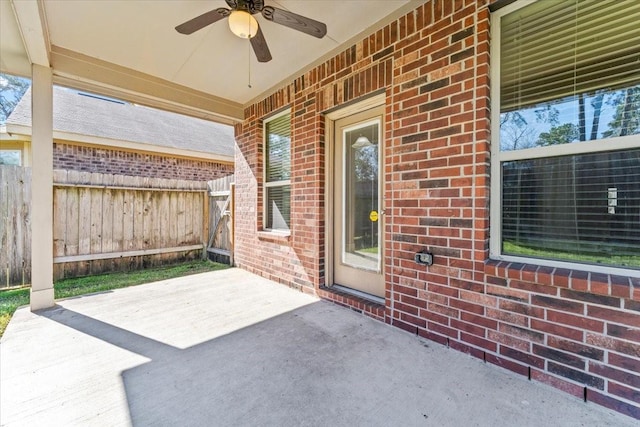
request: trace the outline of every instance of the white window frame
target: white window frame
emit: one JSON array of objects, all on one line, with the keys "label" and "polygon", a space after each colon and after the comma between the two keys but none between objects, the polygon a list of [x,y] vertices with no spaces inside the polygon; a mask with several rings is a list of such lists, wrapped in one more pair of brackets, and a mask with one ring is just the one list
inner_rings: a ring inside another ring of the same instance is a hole
[{"label": "white window frame", "polygon": [[490,259],[544,266],[636,277],[640,277],[640,270],[630,269],[620,267],[533,258],[524,256],[506,255],[502,254],[502,183],[501,166],[503,162],[570,155],[613,151],[627,149],[640,148],[640,135],[632,135],[621,137],[599,139],[594,141],[575,143],[500,152],[500,56],[501,18],[506,15],[539,0],[519,0],[500,9],[491,15],[491,76],[491,132],[492,136],[491,151],[490,230]]},{"label": "white window frame", "polygon": [[[269,228],[265,225],[268,223],[268,189],[275,187],[283,187],[291,184],[291,180],[284,180],[267,182],[267,178],[268,148],[268,143],[267,124],[272,121],[289,114],[291,121],[291,109],[287,109],[272,116],[271,116],[263,121],[263,190],[263,230],[265,231],[289,235],[291,226],[287,229],[275,228]],[[291,156],[291,141],[289,147],[291,164],[290,162],[290,169],[293,159]]]}]

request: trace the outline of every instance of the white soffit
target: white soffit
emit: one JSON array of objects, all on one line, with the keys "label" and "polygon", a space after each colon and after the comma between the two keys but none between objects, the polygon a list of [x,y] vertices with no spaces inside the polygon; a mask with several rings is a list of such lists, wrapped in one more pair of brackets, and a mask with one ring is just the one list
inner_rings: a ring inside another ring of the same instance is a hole
[{"label": "white soffit", "polygon": [[31,72],[30,60],[24,45],[12,4],[10,0],[0,0],[0,71],[3,72],[25,76],[29,76]]},{"label": "white soffit", "polygon": [[[237,38],[229,30],[225,19],[188,36],[177,33],[173,28],[178,24],[213,9],[227,6],[223,0],[148,1],[142,0],[118,1],[111,0],[87,1],[47,0],[44,4],[51,45],[142,73],[240,104],[245,104],[354,37],[400,9],[408,10],[424,2],[401,0],[317,0],[265,0],[266,4],[300,14],[327,23],[328,34],[322,39],[317,39],[289,28],[267,21],[262,16],[256,15],[273,56],[271,63],[257,63],[248,41]],[[249,67],[251,72],[251,88],[249,88]]]}]

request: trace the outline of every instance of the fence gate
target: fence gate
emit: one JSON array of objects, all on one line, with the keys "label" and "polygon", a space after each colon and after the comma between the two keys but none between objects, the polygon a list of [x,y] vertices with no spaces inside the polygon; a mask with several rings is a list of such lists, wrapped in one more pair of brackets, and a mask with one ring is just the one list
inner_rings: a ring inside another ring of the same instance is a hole
[{"label": "fence gate", "polygon": [[18,166],[0,165],[0,289],[12,286],[22,286],[31,282],[31,237],[30,214],[31,192],[31,169]]},{"label": "fence gate", "polygon": [[207,247],[208,258],[214,261],[226,263],[234,266],[234,256],[233,251],[234,241],[233,232],[234,228],[233,221],[234,193],[234,175],[229,176],[208,182],[209,190],[209,235]]}]

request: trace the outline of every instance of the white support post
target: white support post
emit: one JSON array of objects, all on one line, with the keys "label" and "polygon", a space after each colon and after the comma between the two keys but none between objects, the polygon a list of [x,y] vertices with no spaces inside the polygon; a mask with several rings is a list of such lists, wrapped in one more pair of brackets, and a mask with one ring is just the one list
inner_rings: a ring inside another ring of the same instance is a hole
[{"label": "white support post", "polygon": [[30,307],[34,311],[54,306],[53,269],[53,101],[52,72],[50,68],[33,64],[32,69],[32,175],[31,222],[32,232],[31,245],[32,263]]}]

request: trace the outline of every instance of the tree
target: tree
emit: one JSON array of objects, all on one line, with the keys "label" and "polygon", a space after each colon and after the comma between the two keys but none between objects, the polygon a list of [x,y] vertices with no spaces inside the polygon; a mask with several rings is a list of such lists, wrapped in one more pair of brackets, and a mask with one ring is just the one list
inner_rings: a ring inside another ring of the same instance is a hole
[{"label": "tree", "polygon": [[502,113],[500,117],[501,150],[508,151],[534,147],[535,130],[531,127],[529,125],[527,121],[521,113],[517,111]]},{"label": "tree", "polygon": [[594,111],[592,123],[592,129],[591,133],[590,140],[596,140],[597,138],[598,131],[601,113],[602,113],[602,107],[604,96],[603,92],[597,94],[593,100],[591,101],[591,105]]},{"label": "tree", "polygon": [[548,146],[560,144],[564,144],[579,140],[580,132],[577,126],[571,123],[565,123],[565,124],[554,126],[547,132],[540,133],[537,143],[538,146]]},{"label": "tree", "polygon": [[30,86],[30,80],[6,74],[0,74],[0,125],[4,124],[7,118],[11,113],[24,94]]},{"label": "tree", "polygon": [[359,182],[377,180],[378,176],[378,145],[372,145],[360,148],[354,150],[354,164],[356,180]]},{"label": "tree", "polygon": [[610,137],[632,135],[640,133],[640,86],[635,86],[619,93],[613,99],[611,103],[616,109],[612,121],[608,124],[609,129],[602,134],[606,138]]}]

